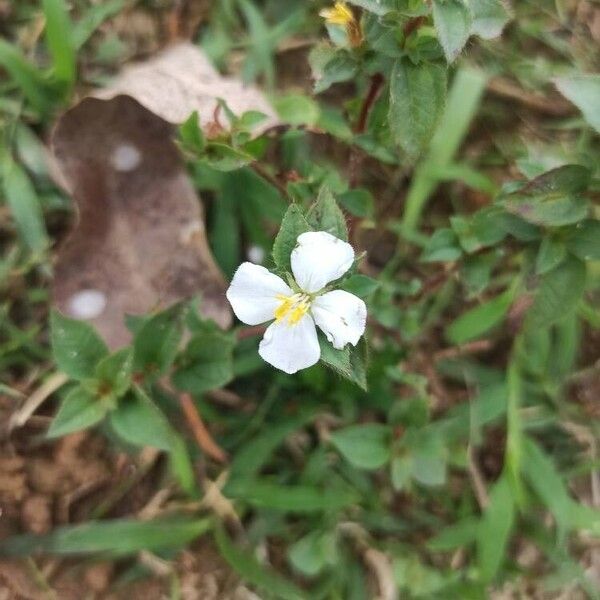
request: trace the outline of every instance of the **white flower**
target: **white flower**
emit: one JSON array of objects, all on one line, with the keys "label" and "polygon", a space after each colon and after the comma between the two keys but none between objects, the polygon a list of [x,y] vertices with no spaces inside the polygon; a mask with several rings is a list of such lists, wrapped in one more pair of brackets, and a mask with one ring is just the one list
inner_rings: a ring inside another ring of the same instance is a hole
[{"label": "white flower", "polygon": [[326,232],[308,232],[300,235],[291,254],[291,267],[295,280],[293,289],[279,277],[261,266],[247,262],[243,263],[236,271],[226,295],[238,319],[249,325],[256,325],[273,320],[267,329],[259,346],[259,354],[265,361],[289,374],[314,365],[320,359],[320,350],[315,324],[324,332],[328,340],[337,350],[349,343],[356,346],[365,329],[367,312],[365,303],[359,298],[348,292],[340,290],[326,291],[325,286],[345,274],[354,262],[354,250],[349,244]]}]

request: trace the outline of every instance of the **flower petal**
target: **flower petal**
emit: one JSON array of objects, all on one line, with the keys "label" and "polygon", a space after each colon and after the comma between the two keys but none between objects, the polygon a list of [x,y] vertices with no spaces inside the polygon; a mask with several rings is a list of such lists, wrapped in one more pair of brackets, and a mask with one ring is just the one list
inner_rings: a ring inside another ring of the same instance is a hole
[{"label": "flower petal", "polygon": [[318,297],[314,300],[311,309],[314,320],[325,334],[329,342],[337,349],[341,349],[348,343],[356,345],[365,331],[367,311],[364,301],[351,293],[341,290],[335,290]]},{"label": "flower petal", "polygon": [[317,363],[320,357],[320,348],[314,322],[311,316],[307,314],[293,326],[286,320],[273,322],[267,329],[264,336],[259,345],[259,354],[267,362],[273,366],[289,374],[293,374],[299,370],[307,368]]},{"label": "flower petal", "polygon": [[264,267],[247,262],[241,264],[235,273],[227,291],[226,296],[239,320],[249,325],[256,325],[273,319],[275,310],[282,301],[276,297],[279,295],[290,296],[294,293],[281,278],[271,273]]},{"label": "flower petal", "polygon": [[330,282],[339,278],[349,269],[354,260],[354,251],[351,245],[326,232],[305,232],[298,237],[297,244],[291,254],[291,265],[295,280],[303,291],[311,293],[318,291]]}]

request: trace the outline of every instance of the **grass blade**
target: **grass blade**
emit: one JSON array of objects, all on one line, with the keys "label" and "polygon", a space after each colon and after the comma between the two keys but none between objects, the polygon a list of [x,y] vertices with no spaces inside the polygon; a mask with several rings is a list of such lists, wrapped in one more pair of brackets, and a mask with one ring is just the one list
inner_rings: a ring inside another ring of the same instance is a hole
[{"label": "grass blade", "polygon": [[47,535],[41,536],[28,534],[16,536],[4,541],[0,547],[0,556],[25,556],[37,553],[59,554],[64,555],[108,552],[113,555],[125,555],[144,550],[154,550],[166,548],[177,548],[190,542],[205,533],[210,527],[211,523],[210,519],[166,519],[151,521],[139,521],[127,519],[119,519],[105,522],[89,522],[85,524],[58,528]]},{"label": "grass blade", "polygon": [[43,0],[42,4],[46,22],[46,42],[53,60],[54,74],[58,80],[67,84],[70,88],[76,77],[76,54],[71,23],[66,6],[63,0]]},{"label": "grass blade", "polygon": [[2,190],[10,209],[17,228],[24,242],[34,254],[41,255],[49,245],[49,240],[46,231],[41,206],[33,185],[25,171],[12,158],[9,154],[4,154],[1,159],[2,185]]},{"label": "grass blade", "polygon": [[402,224],[404,229],[412,230],[417,227],[423,210],[427,202],[437,187],[440,175],[438,171],[447,167],[458,149],[477,110],[486,82],[486,76],[478,70],[464,68],[459,70],[454,80],[448,99],[445,111],[433,137],[428,155],[415,171],[411,187],[408,193]]}]

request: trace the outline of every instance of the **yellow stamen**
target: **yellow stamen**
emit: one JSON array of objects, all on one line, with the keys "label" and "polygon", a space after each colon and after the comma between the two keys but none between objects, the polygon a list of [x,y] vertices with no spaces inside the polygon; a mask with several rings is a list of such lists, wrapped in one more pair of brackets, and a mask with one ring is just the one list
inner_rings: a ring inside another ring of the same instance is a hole
[{"label": "yellow stamen", "polygon": [[310,301],[308,296],[304,294],[295,294],[289,297],[279,294],[276,298],[281,301],[274,313],[275,319],[279,322],[286,318],[289,325],[296,325],[308,311],[310,307]]},{"label": "yellow stamen", "polygon": [[339,1],[335,3],[333,8],[324,9],[319,12],[320,16],[324,18],[327,23],[345,26],[354,21],[354,15],[344,2]]},{"label": "yellow stamen", "polygon": [[324,18],[328,24],[343,26],[346,30],[351,47],[359,47],[362,43],[363,37],[361,25],[356,19],[351,9],[347,6],[345,2],[337,1],[332,8],[324,9],[319,12],[320,16]]}]

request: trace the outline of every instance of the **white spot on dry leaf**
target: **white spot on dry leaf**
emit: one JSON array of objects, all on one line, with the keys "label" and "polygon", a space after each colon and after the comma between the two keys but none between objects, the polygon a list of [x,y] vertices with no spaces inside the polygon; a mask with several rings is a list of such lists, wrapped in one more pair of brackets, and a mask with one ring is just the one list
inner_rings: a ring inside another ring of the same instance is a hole
[{"label": "white spot on dry leaf", "polygon": [[262,264],[264,260],[265,256],[265,252],[263,248],[257,245],[253,245],[248,248],[247,253],[247,257],[250,262],[257,264]]},{"label": "white spot on dry leaf", "polygon": [[106,295],[98,290],[91,289],[87,289],[76,293],[70,298],[68,308],[72,317],[83,319],[91,319],[97,317],[104,311],[107,301]]},{"label": "white spot on dry leaf", "polygon": [[195,236],[204,232],[204,223],[198,220],[195,220],[188,223],[181,228],[180,233],[180,239],[183,244],[188,244],[192,242],[194,237]]},{"label": "white spot on dry leaf", "polygon": [[116,147],[111,157],[111,163],[115,170],[123,172],[133,171],[141,163],[141,153],[136,147],[128,143],[123,143]]}]

